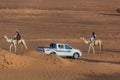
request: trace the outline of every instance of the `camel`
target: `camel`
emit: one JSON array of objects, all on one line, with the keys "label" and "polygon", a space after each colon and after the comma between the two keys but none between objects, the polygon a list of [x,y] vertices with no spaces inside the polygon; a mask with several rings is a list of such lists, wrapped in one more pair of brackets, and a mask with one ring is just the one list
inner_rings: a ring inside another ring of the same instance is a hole
[{"label": "camel", "polygon": [[10,39],[6,36],[3,37],[7,40],[6,41],[10,43],[10,46],[9,51],[11,52],[13,45],[15,49],[14,53],[15,52],[16,54],[17,50],[17,46],[15,45],[20,44],[21,44],[22,49],[23,47],[24,46],[26,50],[28,49],[26,44],[24,40],[25,39],[17,40],[19,41],[12,39]]},{"label": "camel", "polygon": [[90,40],[87,40],[83,37],[79,38],[83,40],[85,44],[89,44],[88,55],[92,47],[92,49],[94,54],[95,54],[95,50],[94,46],[98,46],[101,51],[102,51],[103,47],[102,45],[102,41],[99,39],[95,39],[94,41],[90,42]]}]

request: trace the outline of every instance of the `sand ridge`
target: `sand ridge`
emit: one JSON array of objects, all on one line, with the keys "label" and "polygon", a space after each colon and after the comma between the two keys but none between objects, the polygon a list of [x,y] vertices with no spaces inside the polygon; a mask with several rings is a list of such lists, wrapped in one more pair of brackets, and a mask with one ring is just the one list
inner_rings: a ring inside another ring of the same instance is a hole
[{"label": "sand ridge", "polygon": [[23,55],[16,55],[15,53],[9,52],[5,50],[0,50],[0,68],[3,69],[11,69],[22,68],[33,65],[34,63],[39,64],[40,63],[43,67],[43,65],[47,66],[51,65],[49,66],[56,65],[60,66],[70,64],[70,62],[64,59],[59,56],[55,55],[48,55],[44,53],[42,53],[35,51],[28,51],[23,53]]},{"label": "sand ridge", "polygon": [[0,50],[0,68],[5,69],[10,69],[21,68],[22,66],[22,68],[32,65],[35,61],[35,59],[25,56],[17,55],[15,53],[9,52],[5,50]]},{"label": "sand ridge", "polygon": [[52,54],[48,54],[35,51],[29,51],[22,54],[28,56],[29,56],[34,58],[38,60],[42,65],[49,66],[55,65],[62,66],[69,65],[73,63],[69,61],[64,58],[61,57],[57,55]]}]

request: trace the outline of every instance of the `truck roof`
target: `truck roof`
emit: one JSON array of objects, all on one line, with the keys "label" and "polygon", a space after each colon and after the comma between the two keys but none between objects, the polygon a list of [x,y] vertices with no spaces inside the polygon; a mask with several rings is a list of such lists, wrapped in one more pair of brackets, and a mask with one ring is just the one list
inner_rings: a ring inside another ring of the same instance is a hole
[{"label": "truck roof", "polygon": [[63,43],[50,43],[53,44],[62,44],[67,45],[69,44]]}]

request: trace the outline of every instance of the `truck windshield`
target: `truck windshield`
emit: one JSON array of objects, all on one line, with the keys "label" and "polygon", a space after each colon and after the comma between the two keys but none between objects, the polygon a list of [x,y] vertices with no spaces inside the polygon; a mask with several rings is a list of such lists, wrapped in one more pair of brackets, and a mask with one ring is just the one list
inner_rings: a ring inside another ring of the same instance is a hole
[{"label": "truck windshield", "polygon": [[56,48],[56,44],[51,43],[50,46],[50,48]]}]

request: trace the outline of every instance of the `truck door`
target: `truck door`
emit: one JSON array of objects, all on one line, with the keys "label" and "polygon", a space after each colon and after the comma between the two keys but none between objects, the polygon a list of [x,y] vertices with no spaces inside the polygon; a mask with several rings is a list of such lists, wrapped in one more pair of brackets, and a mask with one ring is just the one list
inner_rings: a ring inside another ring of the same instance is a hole
[{"label": "truck door", "polygon": [[64,55],[64,51],[65,51],[64,45],[60,44],[58,44],[57,48],[58,46],[57,51],[57,53],[58,55],[63,56]]},{"label": "truck door", "polygon": [[72,54],[72,49],[69,45],[65,45],[66,55],[71,56],[72,55],[71,52]]},{"label": "truck door", "polygon": [[71,52],[71,48],[69,46],[61,44],[58,45],[58,51],[57,49],[58,55],[63,56],[69,56]]}]

